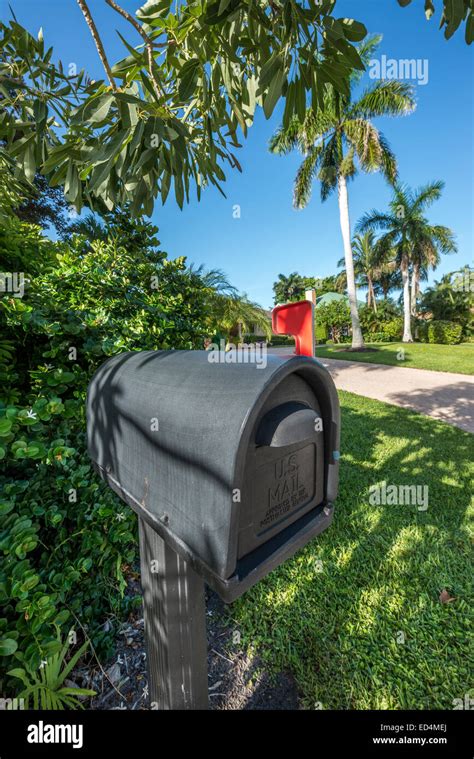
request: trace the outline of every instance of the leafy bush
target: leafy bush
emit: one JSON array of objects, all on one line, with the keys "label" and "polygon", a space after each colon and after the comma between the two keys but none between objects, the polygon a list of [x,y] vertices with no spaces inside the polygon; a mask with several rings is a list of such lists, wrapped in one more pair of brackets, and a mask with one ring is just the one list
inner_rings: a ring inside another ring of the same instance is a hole
[{"label": "leafy bush", "polygon": [[424,292],[421,302],[421,310],[435,321],[440,322],[455,322],[461,325],[464,337],[470,335],[474,329],[474,322],[472,310],[472,298],[474,278],[474,273],[468,266],[461,271],[444,275],[441,280]]},{"label": "leafy bush", "polygon": [[348,331],[351,325],[350,309],[348,304],[345,300],[340,300],[321,305],[316,308],[316,322],[325,327],[328,333],[330,332],[335,342],[341,342],[344,330]]},{"label": "leafy bush", "polygon": [[367,341],[375,343],[388,343],[393,340],[388,336],[387,336],[385,332],[372,332],[367,335]]},{"label": "leafy bush", "polygon": [[450,344],[460,344],[462,337],[462,326],[463,325],[448,321],[439,320],[437,321],[431,321],[428,325],[428,339],[429,343]]},{"label": "leafy bush", "polygon": [[417,341],[424,343],[428,343],[428,322],[424,320],[419,320],[415,325],[415,334]]},{"label": "leafy bush", "polygon": [[403,333],[403,319],[400,313],[400,308],[391,301],[381,301],[377,306],[377,313],[370,307],[365,306],[359,309],[359,317],[364,336],[370,342],[387,342],[399,340]]},{"label": "leafy bush", "polygon": [[381,330],[387,337],[393,340],[398,340],[402,337],[403,331],[403,317],[398,317],[389,321],[388,321],[382,325]]},{"label": "leafy bush", "polygon": [[[114,240],[92,243],[87,253],[80,238],[68,244],[40,240],[38,229],[19,222],[8,222],[15,233],[1,235],[0,269],[13,272],[20,263],[27,281],[24,298],[16,298],[7,293],[0,298],[0,459],[0,686],[3,693],[14,689],[15,679],[5,680],[5,672],[19,666],[29,670],[37,669],[41,661],[57,654],[62,646],[57,636],[77,622],[87,628],[95,648],[105,653],[113,637],[103,626],[109,617],[124,614],[134,600],[124,598],[125,577],[137,555],[136,518],[92,471],[85,447],[85,393],[92,374],[107,357],[126,350],[200,347],[208,328],[203,322],[209,290],[198,275],[186,269],[184,259],[168,260],[164,253],[145,247],[128,252]],[[22,235],[24,250],[32,250],[31,257],[23,255],[16,241]]]},{"label": "leafy bush", "polygon": [[282,335],[272,335],[270,341],[272,346],[293,346],[294,348],[295,343],[294,338],[290,336]]},{"label": "leafy bush", "polygon": [[[240,342],[246,344],[253,344],[257,343],[266,342],[265,336],[253,334],[251,333],[243,336]],[[279,336],[272,336],[271,341],[274,345],[274,339]]]},{"label": "leafy bush", "polygon": [[397,319],[401,316],[400,307],[390,300],[382,300],[377,303],[377,312],[374,311],[373,308],[365,305],[359,308],[359,318],[362,330],[366,334],[379,331],[383,331],[384,325]]},{"label": "leafy bush", "polygon": [[370,342],[392,342],[400,339],[403,333],[403,320],[400,316],[387,322],[381,322],[379,329],[375,331],[372,331],[366,334],[367,340]]},{"label": "leafy bush", "polygon": [[328,336],[327,329],[325,325],[317,322],[316,320],[315,332],[315,336],[317,344],[322,344],[326,342]]}]

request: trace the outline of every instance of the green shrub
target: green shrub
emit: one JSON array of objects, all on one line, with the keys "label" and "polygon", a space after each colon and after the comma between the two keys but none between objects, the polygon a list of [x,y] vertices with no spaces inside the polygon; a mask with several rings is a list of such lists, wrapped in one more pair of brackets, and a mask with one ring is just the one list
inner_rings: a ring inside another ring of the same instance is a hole
[{"label": "green shrub", "polygon": [[386,322],[381,325],[381,331],[389,338],[395,341],[401,339],[403,332],[403,317],[397,317]]},{"label": "green shrub", "polygon": [[[237,341],[246,344],[252,344],[257,343],[266,342],[265,336],[250,333],[250,334],[243,335],[242,339]],[[272,336],[271,341],[273,343],[275,338],[280,336]],[[286,336],[281,336],[284,337]],[[285,338],[288,339],[290,338]]]},{"label": "green shrub", "polygon": [[460,344],[462,337],[462,325],[448,321],[439,320],[437,321],[431,321],[428,325],[428,339],[429,343],[450,344]]},{"label": "green shrub", "polygon": [[341,342],[344,330],[348,330],[351,326],[350,308],[346,301],[332,301],[332,302],[316,307],[316,319],[317,323],[325,327],[328,335],[331,332],[335,342]]},{"label": "green shrub", "polygon": [[384,331],[385,325],[399,320],[402,323],[400,307],[389,300],[382,300],[377,303],[377,313],[372,308],[365,305],[359,308],[359,318],[362,330],[364,334]]},{"label": "green shrub", "polygon": [[403,320],[400,316],[389,320],[377,322],[373,322],[373,327],[368,332],[364,332],[367,342],[388,342],[397,341],[401,339],[403,332]]},{"label": "green shrub", "polygon": [[328,333],[326,325],[317,322],[315,328],[315,336],[317,344],[322,344],[326,342],[328,335]]},{"label": "green shrub", "polygon": [[[4,674],[18,666],[32,671],[60,650],[60,635],[77,623],[87,628],[95,648],[107,654],[113,637],[104,622],[123,615],[138,599],[124,597],[125,576],[137,557],[136,517],[92,471],[85,444],[85,393],[92,374],[107,357],[126,350],[200,347],[210,325],[204,323],[209,290],[196,274],[186,269],[184,259],[168,260],[164,254],[149,247],[127,251],[115,241],[93,242],[87,253],[76,240],[69,244],[41,241],[43,258],[20,258],[15,235],[12,250],[8,248],[8,236],[1,236],[0,270],[13,272],[19,263],[30,281],[23,298],[0,296],[0,494],[0,692],[13,691],[18,682]],[[26,248],[36,249],[38,230],[18,222]]]},{"label": "green shrub", "polygon": [[392,341],[392,338],[388,337],[385,332],[373,332],[366,335],[367,342],[382,343],[388,343]]},{"label": "green shrub", "polygon": [[416,339],[420,342],[424,343],[428,343],[428,322],[422,320],[416,324],[415,329]]},{"label": "green shrub", "polygon": [[293,346],[294,348],[295,343],[294,338],[290,336],[284,335],[272,335],[270,341],[272,346]]}]

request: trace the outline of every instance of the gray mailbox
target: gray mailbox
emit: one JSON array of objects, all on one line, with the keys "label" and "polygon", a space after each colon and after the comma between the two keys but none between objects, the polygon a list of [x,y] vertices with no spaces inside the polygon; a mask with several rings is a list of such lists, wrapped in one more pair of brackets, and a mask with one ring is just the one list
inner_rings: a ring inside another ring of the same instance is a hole
[{"label": "gray mailbox", "polygon": [[[148,637],[149,659],[153,624],[151,606],[163,629],[166,602],[171,603],[171,587],[190,604],[180,616],[184,638],[190,618],[198,616],[194,597],[203,579],[229,603],[331,524],[338,483],[339,435],[339,400],[330,374],[313,358],[298,355],[289,359],[268,355],[266,366],[252,363],[221,362],[215,363],[207,351],[151,351],[126,353],[109,359],[94,375],[87,394],[88,452],[100,475],[140,516],[142,576],[145,599],[149,596]],[[160,704],[173,708],[204,705],[204,696],[199,700],[188,693],[187,700],[157,697]],[[168,583],[167,594],[157,587],[157,578],[150,574],[150,561],[161,565],[160,583]],[[162,668],[155,680],[166,678],[170,672]],[[163,644],[155,656],[161,661]],[[163,690],[163,683],[156,682],[156,688]]]}]

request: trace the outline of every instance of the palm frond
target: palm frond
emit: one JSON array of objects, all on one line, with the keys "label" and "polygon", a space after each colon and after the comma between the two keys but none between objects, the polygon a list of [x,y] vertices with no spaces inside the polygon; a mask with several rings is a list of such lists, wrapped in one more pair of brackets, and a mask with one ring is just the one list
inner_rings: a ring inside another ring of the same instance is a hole
[{"label": "palm frond", "polygon": [[369,230],[382,229],[390,230],[396,222],[394,216],[390,214],[380,212],[374,209],[373,210],[365,213],[358,221],[355,228],[357,233],[363,233]]},{"label": "palm frond", "polygon": [[304,208],[308,203],[311,196],[312,182],[316,175],[319,163],[324,151],[324,144],[319,144],[311,149],[307,156],[299,167],[295,180],[294,186],[293,203],[294,207],[299,208]]},{"label": "palm frond", "polygon": [[416,107],[413,86],[405,82],[400,82],[396,80],[391,80],[387,81],[380,81],[366,89],[358,101],[353,104],[348,114],[349,118],[357,118],[370,119],[383,116],[399,116],[406,115],[414,111]]},{"label": "palm frond", "polygon": [[[381,34],[376,35],[371,35],[361,42],[357,47],[357,51],[364,66],[367,67],[372,57],[383,38]],[[366,72],[355,68],[350,75],[351,85],[356,85],[361,79]]]},{"label": "palm frond", "polygon": [[377,171],[380,167],[382,162],[382,152],[379,140],[379,133],[375,126],[369,121],[362,119],[347,120],[344,125],[345,136],[355,150],[359,159],[362,168],[367,172]]},{"label": "palm frond", "polygon": [[301,146],[302,133],[303,125],[295,116],[290,122],[289,126],[285,129],[281,125],[269,140],[269,151],[274,154],[281,155],[287,154],[296,148]]},{"label": "palm frond", "polygon": [[421,211],[428,207],[440,197],[445,185],[444,181],[438,180],[439,181],[434,181],[427,184],[422,187],[416,189],[413,194],[413,209],[414,213]]},{"label": "palm frond", "polygon": [[342,158],[338,139],[335,135],[326,145],[320,161],[320,168],[318,174],[318,178],[321,183],[321,199],[323,203],[336,188],[339,168],[341,159]]},{"label": "palm frond", "polygon": [[398,177],[398,171],[396,157],[384,135],[379,132],[379,143],[381,150],[381,170],[387,180],[390,184],[394,185]]}]

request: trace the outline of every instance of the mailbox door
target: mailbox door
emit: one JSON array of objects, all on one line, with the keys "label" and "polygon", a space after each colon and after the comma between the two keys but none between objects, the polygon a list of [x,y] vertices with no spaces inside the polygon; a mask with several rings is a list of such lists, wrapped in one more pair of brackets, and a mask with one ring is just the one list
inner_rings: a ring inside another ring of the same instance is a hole
[{"label": "mailbox door", "polygon": [[247,457],[247,468],[248,476],[242,499],[238,546],[238,559],[242,558],[322,502],[324,497],[324,435],[318,402],[314,393],[306,381],[295,373],[283,380],[264,405],[254,428]]}]

